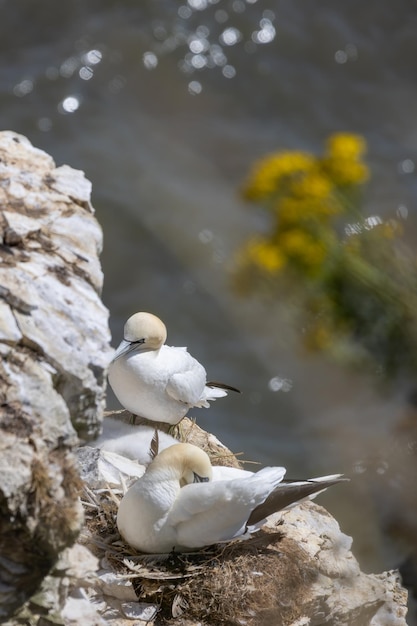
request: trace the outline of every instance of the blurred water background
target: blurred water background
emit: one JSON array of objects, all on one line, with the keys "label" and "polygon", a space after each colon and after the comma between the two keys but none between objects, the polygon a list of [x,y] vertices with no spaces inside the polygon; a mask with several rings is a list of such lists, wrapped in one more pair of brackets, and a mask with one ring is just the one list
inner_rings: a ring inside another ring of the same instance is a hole
[{"label": "blurred water background", "polygon": [[[343,530],[354,537],[354,551],[365,571],[378,571],[399,566],[413,548],[406,534],[416,515],[408,498],[411,483],[402,476],[415,472],[412,436],[398,445],[397,429],[414,424],[417,417],[411,395],[414,381],[399,379],[389,386],[376,384],[375,377],[302,352],[298,336],[287,319],[291,303],[280,300],[267,306],[256,297],[241,298],[231,289],[230,270],[235,253],[249,235],[264,228],[263,216],[241,200],[238,190],[253,160],[275,149],[299,149],[318,153],[326,136],[337,130],[364,134],[372,176],[366,192],[366,213],[386,217],[400,212],[407,216],[406,237],[413,247],[417,239],[416,199],[417,127],[417,5],[415,0],[349,0],[164,0],[74,0],[62,4],[52,0],[1,0],[0,74],[1,128],[21,132],[60,163],[84,170],[93,185],[93,203],[104,232],[103,268],[105,276],[104,301],[110,311],[114,346],[120,342],[124,320],[139,309],[154,312],[166,322],[170,345],[184,345],[205,365],[210,378],[238,386],[244,392],[213,403],[211,409],[192,412],[200,425],[216,434],[229,448],[263,464],[284,464],[292,478],[344,471],[353,481],[321,496],[321,501],[337,517]],[[407,532],[400,530],[403,517],[407,518]],[[119,407],[110,394],[109,407]]]}]

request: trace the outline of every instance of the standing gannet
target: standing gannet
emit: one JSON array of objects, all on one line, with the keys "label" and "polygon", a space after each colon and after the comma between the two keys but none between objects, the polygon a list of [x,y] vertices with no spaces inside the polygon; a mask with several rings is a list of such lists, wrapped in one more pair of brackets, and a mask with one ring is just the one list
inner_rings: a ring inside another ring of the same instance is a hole
[{"label": "standing gannet", "polygon": [[219,474],[217,480],[212,480],[213,470],[208,455],[201,449],[191,444],[182,443],[165,449],[156,456],[142,476],[129,489],[120,502],[117,517],[117,524],[120,534],[128,544],[140,551],[148,553],[168,553],[173,550],[185,551],[202,547],[244,536],[259,528],[269,515],[315,495],[330,486],[344,480],[339,474],[302,481],[282,481],[286,470],[282,467],[268,467],[252,474],[242,470],[242,477],[228,479]]},{"label": "standing gannet", "polygon": [[228,390],[239,391],[235,388],[219,383],[207,382],[205,368],[189,354],[186,348],[165,346],[167,332],[164,323],[155,315],[140,311],[129,318],[124,327],[124,338],[118,347],[109,368],[109,382],[119,402],[129,411],[148,420],[176,424],[181,420],[191,407],[209,407],[209,402],[226,395]]}]

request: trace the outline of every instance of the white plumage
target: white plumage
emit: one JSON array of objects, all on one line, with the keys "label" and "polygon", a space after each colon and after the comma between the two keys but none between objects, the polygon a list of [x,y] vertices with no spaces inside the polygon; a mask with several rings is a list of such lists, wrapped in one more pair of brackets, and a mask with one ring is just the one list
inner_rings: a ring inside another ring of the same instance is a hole
[{"label": "white plumage", "polygon": [[[267,467],[254,474],[241,470],[222,468],[222,472],[213,467],[206,453],[194,445],[185,443],[172,446],[159,453],[148,467],[145,473],[125,494],[120,504],[117,517],[118,528],[125,541],[138,550],[149,553],[167,553],[173,550],[184,551],[198,548],[244,536],[257,529],[265,520],[268,515],[293,505],[303,499],[312,497],[329,486],[344,480],[340,475],[329,476],[304,481],[284,482],[285,467]],[[213,468],[216,470],[216,480],[213,480]]]},{"label": "white plumage", "polygon": [[140,312],[130,317],[125,324],[124,337],[117,350],[109,369],[109,382],[120,404],[132,413],[150,420],[174,424],[178,423],[192,407],[209,407],[209,402],[227,394],[227,390],[239,391],[231,387],[217,383],[207,383],[206,371],[202,365],[188,353],[187,348],[165,346],[167,335],[165,326],[160,319],[150,313]]},{"label": "white plumage", "polygon": [[[132,425],[110,417],[106,417],[103,422],[103,431],[99,438],[89,444],[93,446],[125,457],[136,461],[140,464],[146,466],[152,461],[152,442],[156,432],[154,427],[147,425]],[[157,440],[158,452],[172,445],[179,443],[173,436],[159,430],[157,432]]]}]

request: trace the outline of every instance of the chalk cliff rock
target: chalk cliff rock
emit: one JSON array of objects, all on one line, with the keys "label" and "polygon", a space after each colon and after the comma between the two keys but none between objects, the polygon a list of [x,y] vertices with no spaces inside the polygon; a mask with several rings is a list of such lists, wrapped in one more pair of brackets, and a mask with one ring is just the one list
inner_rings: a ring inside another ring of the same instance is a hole
[{"label": "chalk cliff rock", "polygon": [[82,522],[82,513],[78,498],[79,478],[71,451],[78,442],[76,431],[85,438],[98,434],[103,413],[106,369],[111,356],[108,314],[99,297],[103,278],[99,262],[102,234],[90,203],[91,184],[81,172],[66,166],[57,167],[49,155],[33,147],[26,138],[12,132],[0,132],[0,395],[0,621],[32,594],[51,567],[62,549],[74,541]]}]

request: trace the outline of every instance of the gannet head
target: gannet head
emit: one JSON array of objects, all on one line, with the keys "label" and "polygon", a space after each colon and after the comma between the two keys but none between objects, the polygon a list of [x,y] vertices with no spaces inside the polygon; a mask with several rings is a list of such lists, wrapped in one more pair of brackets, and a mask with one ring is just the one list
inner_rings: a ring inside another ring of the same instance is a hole
[{"label": "gannet head", "polygon": [[144,312],[138,312],[130,317],[126,322],[124,328],[124,339],[131,343],[141,343],[149,349],[157,350],[165,343],[167,336],[167,331],[164,323],[156,316],[150,313]]},{"label": "gannet head", "polygon": [[194,445],[186,443],[180,443],[169,447],[160,452],[155,458],[149,466],[149,471],[168,469],[179,481],[181,487],[191,483],[207,482],[212,479],[212,467],[208,455],[201,449]]},{"label": "gannet head", "polygon": [[166,328],[163,322],[156,316],[150,313],[144,312],[138,312],[130,317],[126,322],[124,328],[124,339],[119,346],[113,358],[114,361],[123,356],[136,351],[154,351],[159,350],[166,340],[167,336]]}]

